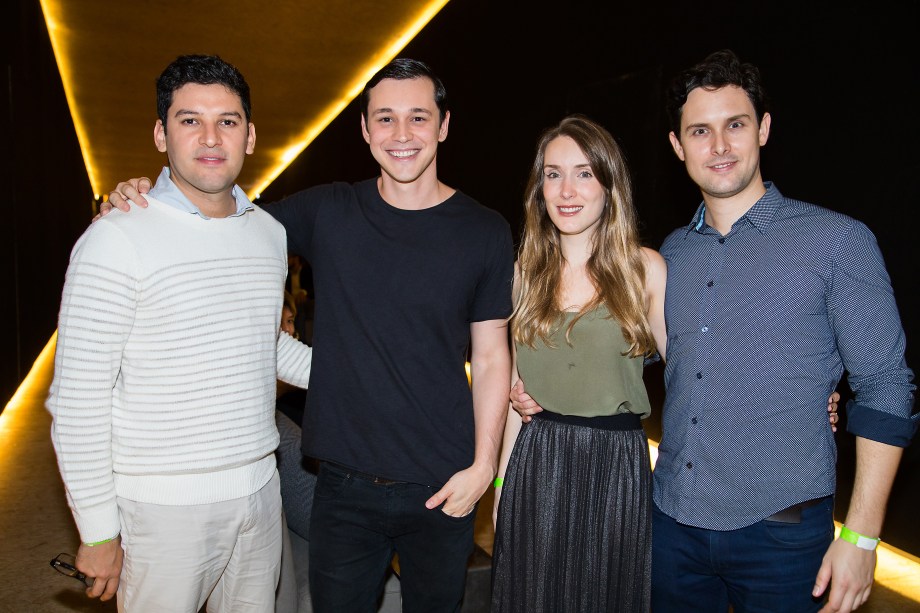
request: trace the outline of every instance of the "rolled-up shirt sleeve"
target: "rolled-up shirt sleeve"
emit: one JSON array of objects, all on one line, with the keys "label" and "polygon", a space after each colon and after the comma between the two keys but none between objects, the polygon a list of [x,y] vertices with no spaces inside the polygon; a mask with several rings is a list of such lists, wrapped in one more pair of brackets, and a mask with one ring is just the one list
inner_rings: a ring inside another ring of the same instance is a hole
[{"label": "rolled-up shirt sleeve", "polygon": [[920,414],[912,415],[914,397],[913,372],[907,366],[904,358],[906,341],[890,280],[874,235],[863,223],[854,222],[849,233],[840,241],[828,300],[831,323],[834,328],[839,352],[855,397],[847,406],[847,430],[857,436],[900,447],[906,447],[920,424]]}]

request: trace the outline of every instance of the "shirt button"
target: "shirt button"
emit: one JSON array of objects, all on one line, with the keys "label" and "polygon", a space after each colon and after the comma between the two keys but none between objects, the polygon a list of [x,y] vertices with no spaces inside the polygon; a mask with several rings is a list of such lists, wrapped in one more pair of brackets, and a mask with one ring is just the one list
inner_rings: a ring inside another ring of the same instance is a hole
[{"label": "shirt button", "polygon": [[719,238],[718,241],[720,244],[724,244],[726,239],[724,238]]},{"label": "shirt button", "polygon": [[696,376],[698,380],[699,379],[702,379],[703,376],[701,372],[698,372]]},{"label": "shirt button", "polygon": [[703,326],[705,327],[701,328],[701,331],[704,332],[704,333],[709,331],[709,327],[707,326]]},{"label": "shirt button", "polygon": [[694,418],[691,419],[692,424],[694,424],[694,425],[698,423],[698,419],[694,417]]},{"label": "shirt button", "polygon": [[688,470],[693,468],[693,466],[692,462],[688,462],[686,465],[686,466]]},{"label": "shirt button", "polygon": [[708,287],[713,287],[714,283],[711,279],[707,284]]}]

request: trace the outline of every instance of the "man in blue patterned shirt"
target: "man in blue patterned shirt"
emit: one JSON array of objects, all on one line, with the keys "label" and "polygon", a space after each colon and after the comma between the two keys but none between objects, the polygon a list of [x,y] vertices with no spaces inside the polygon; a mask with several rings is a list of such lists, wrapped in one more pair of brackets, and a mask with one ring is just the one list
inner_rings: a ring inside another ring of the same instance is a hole
[{"label": "man in blue patterned shirt", "polygon": [[[760,149],[768,140],[771,123],[757,67],[741,63],[731,51],[721,51],[677,76],[669,92],[670,142],[704,197],[690,224],[671,233],[660,250],[669,267],[665,310],[668,332],[663,434],[654,476],[653,610],[657,613],[707,611],[781,611],[851,611],[866,601],[872,584],[878,540],[888,498],[902,452],[917,429],[919,415],[912,415],[913,377],[904,360],[905,339],[888,275],[874,236],[861,222],[821,207],[787,198],[760,176]],[[825,407],[844,370],[856,398],[848,406],[848,430],[857,436],[857,466],[854,490],[841,537],[835,541],[833,519],[836,449]]]}]

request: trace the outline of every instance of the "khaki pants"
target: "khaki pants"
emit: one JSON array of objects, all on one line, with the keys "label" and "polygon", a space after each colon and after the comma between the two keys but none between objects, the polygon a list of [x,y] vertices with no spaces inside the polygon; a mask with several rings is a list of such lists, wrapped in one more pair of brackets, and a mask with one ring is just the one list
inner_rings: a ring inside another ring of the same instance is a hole
[{"label": "khaki pants", "polygon": [[260,613],[274,610],[275,590],[279,579],[282,544],[282,513],[278,472],[260,491],[246,497],[212,504],[184,506],[172,506],[141,503],[119,498],[118,502],[125,555],[117,597],[119,611],[123,613],[172,612],[197,613],[207,601],[207,613],[247,612]]}]

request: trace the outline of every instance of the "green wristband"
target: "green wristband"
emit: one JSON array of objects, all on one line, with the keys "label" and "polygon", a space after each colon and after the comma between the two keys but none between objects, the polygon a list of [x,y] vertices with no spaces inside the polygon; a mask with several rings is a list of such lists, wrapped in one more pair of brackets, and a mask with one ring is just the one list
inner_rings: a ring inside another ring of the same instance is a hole
[{"label": "green wristband", "polygon": [[91,547],[111,542],[117,539],[120,535],[120,534],[121,533],[117,534],[113,537],[99,541],[91,543],[82,543],[85,545]]},{"label": "green wristband", "polygon": [[504,479],[501,477],[497,477],[494,481],[493,486],[496,488],[502,487]]},{"label": "green wristband", "polygon": [[868,537],[851,530],[844,525],[841,528],[839,537],[843,540],[852,543],[858,548],[870,551],[874,551],[880,542],[880,538],[876,537],[877,538]]}]

